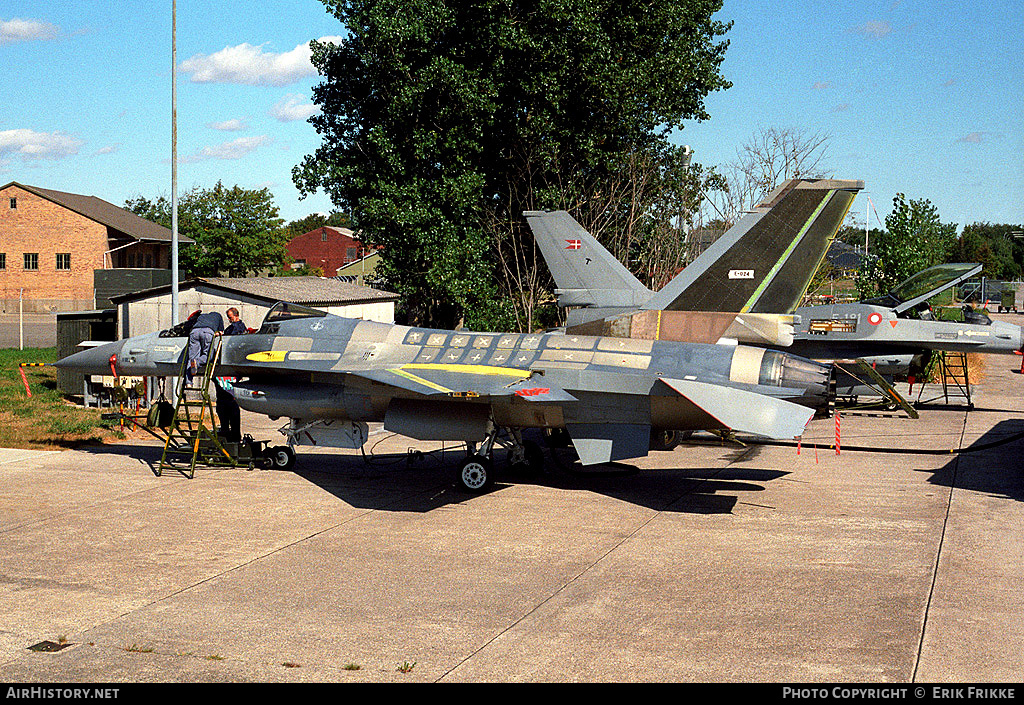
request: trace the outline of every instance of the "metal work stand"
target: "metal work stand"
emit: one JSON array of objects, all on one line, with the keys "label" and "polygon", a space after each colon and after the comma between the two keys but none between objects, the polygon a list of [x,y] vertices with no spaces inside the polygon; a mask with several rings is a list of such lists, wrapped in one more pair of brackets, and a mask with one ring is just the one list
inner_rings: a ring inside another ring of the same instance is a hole
[{"label": "metal work stand", "polygon": [[974,405],[972,401],[966,352],[957,352],[941,351],[937,357],[937,369],[942,387],[942,395],[922,401],[921,397],[928,383],[923,381],[919,390],[918,399],[914,404],[918,405],[942,399],[948,405],[951,398],[961,398],[966,400],[968,409],[973,409]]},{"label": "metal work stand", "polygon": [[213,342],[206,362],[189,385],[186,375],[189,355],[184,355],[180,372],[174,416],[168,430],[163,452],[156,474],[160,477],[165,469],[176,470],[192,479],[197,464],[212,466],[238,466],[237,458],[230,453],[221,442],[217,433],[217,422],[209,389],[219,359],[223,337],[217,336]]}]

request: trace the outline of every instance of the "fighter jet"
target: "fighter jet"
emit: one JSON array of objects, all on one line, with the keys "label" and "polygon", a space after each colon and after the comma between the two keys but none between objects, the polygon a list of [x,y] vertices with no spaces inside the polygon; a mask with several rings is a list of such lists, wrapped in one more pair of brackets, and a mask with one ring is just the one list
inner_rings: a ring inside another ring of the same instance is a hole
[{"label": "fighter jet", "polygon": [[[716,244],[729,237],[722,246],[709,248],[661,291],[651,292],[565,211],[524,213],[554,277],[560,305],[584,305],[590,307],[568,313],[566,332],[664,340],[715,342],[732,339],[753,344],[784,348],[793,354],[825,362],[856,363],[887,380],[910,378],[924,369],[933,351],[968,351],[1011,354],[1022,349],[1022,327],[968,311],[963,322],[935,321],[926,301],[982,270],[978,264],[943,264],[919,272],[882,297],[857,303],[802,307],[797,305],[820,259],[791,256],[805,241],[794,240],[788,256],[773,264],[754,256],[768,236],[756,233],[754,228],[730,229]],[[837,375],[837,392],[849,396],[878,390],[851,375]],[[754,319],[748,311],[769,311],[789,314],[789,331],[780,326],[776,335],[765,332],[771,318]],[[686,309],[704,305],[710,310],[700,315]],[[779,280],[785,272],[794,277],[796,285]],[[816,210],[827,210],[829,201],[821,201]],[[788,238],[775,237],[776,248]],[[750,261],[739,258],[748,252]]]},{"label": "fighter jet", "polygon": [[953,286],[980,273],[983,265],[971,263],[948,263],[934,266],[921,271],[899,284],[884,296],[855,303],[800,307],[793,312],[799,320],[790,352],[820,360],[864,360],[883,376],[903,378],[919,375],[935,351],[1011,354],[1022,349],[1023,338],[1021,326],[1001,321],[993,321],[983,313],[965,307],[962,321],[937,321],[927,302]]},{"label": "fighter jet", "polygon": [[[646,456],[654,429],[728,429],[788,440],[800,435],[815,412],[830,403],[830,367],[782,352],[761,348],[556,334],[523,334],[434,330],[343,318],[283,301],[273,306],[256,333],[223,337],[218,374],[245,378],[233,388],[239,407],[274,418],[289,417],[289,446],[295,446],[317,421],[342,428],[352,447],[360,447],[367,439],[368,422],[382,421],[385,429],[417,439],[466,442],[471,452],[459,468],[458,483],[468,491],[480,491],[491,484],[493,448],[499,432],[510,433],[513,454],[523,458],[522,428],[566,429],[584,465]],[[71,355],[55,363],[59,367],[91,374],[109,373],[111,360],[121,375],[170,377],[178,374],[188,338],[163,332],[126,339]]]}]

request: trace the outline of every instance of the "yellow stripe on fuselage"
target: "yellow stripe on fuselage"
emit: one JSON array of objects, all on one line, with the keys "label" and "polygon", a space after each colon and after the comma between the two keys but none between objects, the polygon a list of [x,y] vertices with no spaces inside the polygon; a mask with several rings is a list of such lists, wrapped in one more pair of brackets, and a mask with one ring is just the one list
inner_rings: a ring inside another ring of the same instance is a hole
[{"label": "yellow stripe on fuselage", "polygon": [[389,369],[390,372],[432,389],[445,393],[450,393],[452,390],[440,385],[424,379],[418,376],[405,371],[401,368]]},{"label": "yellow stripe on fuselage", "polygon": [[420,370],[435,370],[455,373],[502,376],[525,378],[531,376],[532,372],[528,370],[482,365],[444,364],[440,363],[412,363],[401,366],[401,370],[415,369]]},{"label": "yellow stripe on fuselage", "polygon": [[246,356],[246,359],[255,362],[280,362],[284,361],[286,356],[289,351],[285,350],[280,350],[278,351],[267,351],[254,353]]}]

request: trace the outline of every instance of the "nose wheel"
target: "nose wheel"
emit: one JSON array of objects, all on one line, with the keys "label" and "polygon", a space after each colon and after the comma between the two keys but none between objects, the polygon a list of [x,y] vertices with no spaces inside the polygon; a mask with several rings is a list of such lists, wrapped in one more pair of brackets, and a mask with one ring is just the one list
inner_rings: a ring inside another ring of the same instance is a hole
[{"label": "nose wheel", "polygon": [[295,462],[295,452],[288,446],[277,446],[272,448],[268,448],[263,451],[263,459],[266,466],[271,469],[282,470],[288,470],[292,468]]}]

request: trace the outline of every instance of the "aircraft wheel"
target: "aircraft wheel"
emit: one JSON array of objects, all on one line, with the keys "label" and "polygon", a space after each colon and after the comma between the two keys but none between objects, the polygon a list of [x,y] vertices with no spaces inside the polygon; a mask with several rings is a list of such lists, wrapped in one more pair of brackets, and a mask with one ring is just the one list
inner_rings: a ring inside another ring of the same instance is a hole
[{"label": "aircraft wheel", "polygon": [[271,468],[279,470],[288,470],[292,468],[295,462],[295,452],[288,446],[278,446],[264,450],[263,455],[264,459],[269,462]]},{"label": "aircraft wheel", "polygon": [[480,493],[486,490],[493,482],[493,465],[490,459],[477,455],[471,455],[460,466],[457,477],[459,488],[472,493]]},{"label": "aircraft wheel", "polygon": [[511,465],[511,468],[516,472],[527,475],[534,476],[541,474],[544,469],[544,456],[542,448],[534,441],[527,440],[523,442],[524,457],[523,461]]},{"label": "aircraft wheel", "polygon": [[668,451],[673,449],[679,444],[679,433],[674,430],[652,430],[650,440],[650,449],[658,451]]},{"label": "aircraft wheel", "polygon": [[570,436],[567,430],[563,428],[544,428],[542,434],[546,444],[551,448],[565,448],[569,446],[571,442]]}]

